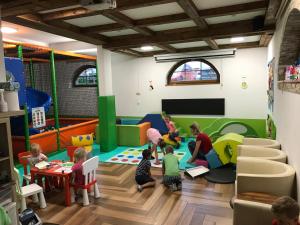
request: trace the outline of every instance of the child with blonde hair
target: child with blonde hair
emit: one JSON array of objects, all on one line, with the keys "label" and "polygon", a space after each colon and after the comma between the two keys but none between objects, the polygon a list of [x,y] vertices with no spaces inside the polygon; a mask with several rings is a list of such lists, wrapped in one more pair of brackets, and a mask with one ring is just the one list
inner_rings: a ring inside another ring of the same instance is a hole
[{"label": "child with blonde hair", "polygon": [[40,145],[36,143],[32,143],[30,147],[30,151],[31,155],[27,156],[22,157],[24,158],[27,158],[28,161],[31,166],[33,166],[38,163],[42,161],[48,161],[47,155],[46,157],[42,152]]},{"label": "child with blonde hair", "polygon": [[82,165],[85,160],[86,162],[86,152],[84,148],[80,147],[76,149],[74,153],[74,164],[72,167],[72,180],[74,185],[83,185],[84,183],[84,176],[82,173]]}]

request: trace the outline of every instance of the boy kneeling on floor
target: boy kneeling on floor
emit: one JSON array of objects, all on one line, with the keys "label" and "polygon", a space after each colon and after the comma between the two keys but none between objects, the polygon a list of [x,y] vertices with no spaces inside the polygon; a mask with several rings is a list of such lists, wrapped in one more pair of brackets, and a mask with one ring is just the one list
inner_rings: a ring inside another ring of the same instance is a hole
[{"label": "boy kneeling on floor", "polygon": [[150,169],[151,167],[151,163],[149,160],[151,157],[151,150],[148,149],[144,150],[143,150],[142,154],[143,158],[139,164],[137,168],[136,173],[135,179],[137,184],[137,188],[140,193],[143,189],[143,188],[156,186],[155,185],[155,180],[151,177],[151,173]]},{"label": "boy kneeling on floor", "polygon": [[163,177],[163,184],[167,187],[173,192],[174,191],[181,190],[182,188],[181,175],[180,176],[179,163],[178,159],[174,154],[173,156],[174,151],[172,146],[167,146],[166,150],[166,154],[163,159],[162,169]]}]

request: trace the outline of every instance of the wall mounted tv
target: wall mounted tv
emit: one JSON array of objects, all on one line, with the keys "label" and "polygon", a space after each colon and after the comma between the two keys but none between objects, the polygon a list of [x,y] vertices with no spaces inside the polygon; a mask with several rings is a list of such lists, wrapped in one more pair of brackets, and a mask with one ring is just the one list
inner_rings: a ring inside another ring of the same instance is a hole
[{"label": "wall mounted tv", "polygon": [[211,98],[209,99],[162,99],[162,111],[163,111],[167,114],[189,115],[225,115],[225,99],[223,98]]}]

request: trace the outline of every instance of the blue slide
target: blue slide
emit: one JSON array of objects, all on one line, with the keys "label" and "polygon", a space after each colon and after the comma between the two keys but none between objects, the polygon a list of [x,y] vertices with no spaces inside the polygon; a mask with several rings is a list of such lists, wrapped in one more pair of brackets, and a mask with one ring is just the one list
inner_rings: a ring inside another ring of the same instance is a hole
[{"label": "blue slide", "polygon": [[[32,108],[39,107],[45,107],[45,113],[49,111],[51,105],[52,99],[47,93],[43,92],[30,88],[26,88],[24,73],[24,66],[22,60],[15,58],[9,58],[5,57],[5,65],[7,73],[7,80],[16,81],[20,83],[20,89],[18,92],[19,102],[20,108],[24,107],[25,103],[27,104],[28,112],[28,118],[30,124],[32,117]],[[22,116],[11,119],[12,130],[12,134],[18,136],[24,136],[24,118],[25,117]],[[39,133],[39,130],[30,127],[30,135]]]}]

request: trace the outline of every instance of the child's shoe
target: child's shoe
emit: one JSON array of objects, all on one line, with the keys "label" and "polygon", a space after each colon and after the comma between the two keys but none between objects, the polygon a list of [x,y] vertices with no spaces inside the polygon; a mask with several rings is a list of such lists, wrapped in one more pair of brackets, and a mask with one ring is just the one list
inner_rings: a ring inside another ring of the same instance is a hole
[{"label": "child's shoe", "polygon": [[137,190],[140,192],[142,192],[143,188],[141,185],[137,185]]},{"label": "child's shoe", "polygon": [[170,184],[169,188],[171,192],[173,192],[177,191],[177,187],[175,183],[171,185]]}]

